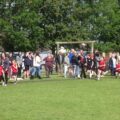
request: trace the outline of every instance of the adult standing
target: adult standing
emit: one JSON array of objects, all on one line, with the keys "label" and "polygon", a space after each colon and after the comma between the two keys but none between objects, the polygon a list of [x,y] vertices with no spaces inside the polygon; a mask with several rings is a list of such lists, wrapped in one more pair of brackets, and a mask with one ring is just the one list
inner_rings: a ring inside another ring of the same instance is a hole
[{"label": "adult standing", "polygon": [[49,79],[50,75],[50,74],[53,69],[54,59],[52,55],[50,54],[48,54],[46,58],[44,58],[45,63],[46,77],[48,77]]},{"label": "adult standing", "polygon": [[22,77],[22,56],[20,52],[16,57],[16,59],[18,66],[18,77]]},{"label": "adult standing", "polygon": [[65,54],[64,63],[64,76],[66,79],[67,75],[68,69],[70,65],[69,56],[68,58],[68,53]]},{"label": "adult standing", "polygon": [[2,53],[2,63],[4,71],[4,76],[5,82],[5,86],[7,86],[8,80],[8,73],[10,64],[9,61],[8,55],[6,53]]},{"label": "adult standing", "polygon": [[12,69],[11,69],[13,58],[14,60],[13,53],[11,51],[9,54],[9,66],[8,73],[10,80],[12,77]]},{"label": "adult standing", "polygon": [[42,59],[39,54],[38,52],[34,55],[33,60],[33,66],[31,70],[31,78],[33,78],[36,74],[38,78],[41,79],[41,67]]},{"label": "adult standing", "polygon": [[57,56],[56,55],[56,60],[58,67],[58,71],[61,75],[63,72],[64,59],[64,56],[65,58],[64,53],[60,52],[59,52]]},{"label": "adult standing", "polygon": [[72,64],[72,58],[74,55],[75,50],[73,49],[72,48],[68,56],[69,58],[70,64]]},{"label": "adult standing", "polygon": [[30,54],[31,53],[27,52],[24,57],[24,68],[25,66],[24,71],[24,78],[29,78],[29,73],[30,75],[29,71],[31,64],[31,59]]},{"label": "adult standing", "polygon": [[85,68],[85,64],[86,62],[85,58],[82,53],[78,55],[79,65],[81,73],[80,74],[80,78],[84,78],[82,79],[86,78]]},{"label": "adult standing", "polygon": [[116,74],[115,70],[116,70],[117,58],[115,53],[113,53],[112,58],[112,75],[115,76]]},{"label": "adult standing", "polygon": [[80,69],[79,64],[78,55],[76,51],[75,51],[73,56],[71,60],[71,63],[74,69],[74,77],[79,77],[80,75]]}]

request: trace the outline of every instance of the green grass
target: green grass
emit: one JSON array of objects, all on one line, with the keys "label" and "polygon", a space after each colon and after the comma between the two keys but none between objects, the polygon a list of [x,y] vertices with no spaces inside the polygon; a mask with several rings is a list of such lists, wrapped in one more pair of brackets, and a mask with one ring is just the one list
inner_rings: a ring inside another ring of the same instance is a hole
[{"label": "green grass", "polygon": [[4,87],[0,86],[0,120],[120,120],[120,79],[106,78],[102,78],[102,80],[101,81],[91,80],[85,80],[65,79],[61,77],[56,76],[52,76],[50,79],[44,78],[41,80],[34,80],[20,81],[17,85],[11,84],[10,84],[6,87]]}]

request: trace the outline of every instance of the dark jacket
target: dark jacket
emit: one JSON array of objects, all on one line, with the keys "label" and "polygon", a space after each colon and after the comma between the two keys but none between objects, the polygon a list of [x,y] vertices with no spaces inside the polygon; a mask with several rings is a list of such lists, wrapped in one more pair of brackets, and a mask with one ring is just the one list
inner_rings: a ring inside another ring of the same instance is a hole
[{"label": "dark jacket", "polygon": [[3,66],[4,70],[8,70],[10,65],[9,60],[9,58],[5,58],[3,62]]},{"label": "dark jacket", "polygon": [[[66,56],[62,55],[59,55],[59,53],[56,57],[56,63],[61,64],[65,63],[64,62],[64,57]],[[60,58],[61,56],[61,60]]]},{"label": "dark jacket", "polygon": [[33,66],[33,61],[27,57],[25,57],[24,60],[24,65],[27,66]]},{"label": "dark jacket", "polygon": [[73,56],[71,59],[71,64],[74,65],[79,65],[78,57],[74,55]]}]

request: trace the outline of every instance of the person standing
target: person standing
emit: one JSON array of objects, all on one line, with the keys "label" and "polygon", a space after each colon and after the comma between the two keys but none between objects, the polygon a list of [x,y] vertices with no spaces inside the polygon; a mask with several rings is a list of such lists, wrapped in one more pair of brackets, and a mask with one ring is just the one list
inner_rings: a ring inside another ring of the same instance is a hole
[{"label": "person standing", "polygon": [[34,55],[33,60],[33,66],[31,70],[31,78],[34,78],[35,76],[36,74],[38,78],[41,79],[41,68],[42,58],[40,57],[38,52]]},{"label": "person standing", "polygon": [[9,54],[9,68],[8,73],[10,80],[12,77],[12,69],[11,69],[13,58],[14,60],[13,55],[13,53],[11,51]]},{"label": "person standing", "polygon": [[85,67],[86,60],[84,56],[82,55],[84,54],[79,54],[78,58],[79,62],[80,72],[80,78],[84,78],[82,79],[86,78]]},{"label": "person standing", "polygon": [[10,65],[8,55],[6,53],[2,53],[2,63],[4,71],[4,73],[5,85],[3,86],[7,86],[8,80],[8,73]]},{"label": "person standing", "polygon": [[115,76],[116,74],[115,70],[116,70],[117,59],[115,53],[113,53],[112,58],[112,75]]},{"label": "person standing", "polygon": [[68,53],[65,54],[64,63],[64,75],[65,79],[67,76],[68,68],[70,65],[69,56],[68,58]]},{"label": "person standing", "polygon": [[26,52],[24,56],[23,55],[24,67],[24,73],[23,78],[25,79],[29,78],[29,72],[30,60],[28,56],[29,56],[29,52]]},{"label": "person standing", "polygon": [[56,60],[58,67],[58,71],[61,75],[63,73],[63,69],[64,61],[64,53],[60,52],[59,52],[56,58]]},{"label": "person standing", "polygon": [[80,73],[80,69],[79,64],[78,55],[76,51],[75,50],[73,57],[71,59],[71,66],[72,64],[74,71],[73,69],[74,73],[74,77],[76,78],[77,76],[79,79]]},{"label": "person standing", "polygon": [[50,74],[53,69],[54,59],[52,55],[50,54],[48,54],[46,58],[44,58],[45,63],[46,77],[48,77],[49,79],[50,75]]},{"label": "person standing", "polygon": [[22,75],[22,56],[20,52],[16,57],[16,61],[18,65],[18,77],[20,77],[21,79]]}]

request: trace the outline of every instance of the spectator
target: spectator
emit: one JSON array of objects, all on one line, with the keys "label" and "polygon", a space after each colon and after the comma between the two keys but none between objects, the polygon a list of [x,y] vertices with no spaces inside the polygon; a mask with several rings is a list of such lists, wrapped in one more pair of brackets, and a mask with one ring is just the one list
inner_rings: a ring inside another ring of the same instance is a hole
[{"label": "spectator", "polygon": [[25,65],[24,72],[24,79],[29,78],[29,70],[31,63],[31,59],[29,55],[29,52],[27,52],[23,58],[24,58],[24,67]]},{"label": "spectator", "polygon": [[80,70],[79,66],[78,55],[76,51],[75,50],[73,57],[71,59],[71,63],[74,69],[74,77],[79,77],[80,75]]},{"label": "spectator", "polygon": [[12,69],[11,69],[13,58],[14,60],[13,55],[13,53],[11,51],[8,56],[9,56],[9,62],[10,66],[9,67],[8,73],[10,80],[12,77]]},{"label": "spectator", "polygon": [[8,80],[8,73],[10,65],[8,55],[5,54],[7,53],[2,53],[2,63],[4,71],[5,77],[5,86],[7,86]]},{"label": "spectator", "polygon": [[31,70],[31,78],[32,80],[35,76],[36,74],[38,78],[41,79],[41,67],[42,59],[39,55],[39,53],[36,53],[34,57],[33,58],[33,66]]},{"label": "spectator", "polygon": [[58,67],[58,71],[61,75],[63,73],[63,69],[64,59],[64,54],[62,52],[58,52],[60,53],[56,56],[56,62]]},{"label": "spectator", "polygon": [[117,72],[115,72],[117,61],[115,54],[116,53],[113,53],[109,61],[109,67],[111,70],[111,75],[113,76],[117,75],[115,73]]},{"label": "spectator", "polygon": [[52,55],[50,54],[48,54],[46,58],[44,58],[45,63],[46,77],[48,77],[49,79],[50,75],[50,74],[53,69],[54,59]]},{"label": "spectator", "polygon": [[70,64],[72,64],[72,58],[74,54],[75,50],[73,49],[72,48],[68,56],[69,58]]},{"label": "spectator", "polygon": [[70,62],[68,57],[68,53],[65,54],[64,63],[64,77],[66,78],[67,77],[68,67],[70,66]]},{"label": "spectator", "polygon": [[86,61],[84,56],[82,55],[84,54],[79,54],[78,57],[80,70],[81,74],[80,72],[80,78],[84,78],[82,79],[86,78],[85,67],[85,65]]},{"label": "spectator", "polygon": [[16,57],[16,61],[18,65],[18,77],[22,77],[22,56],[20,52]]}]

